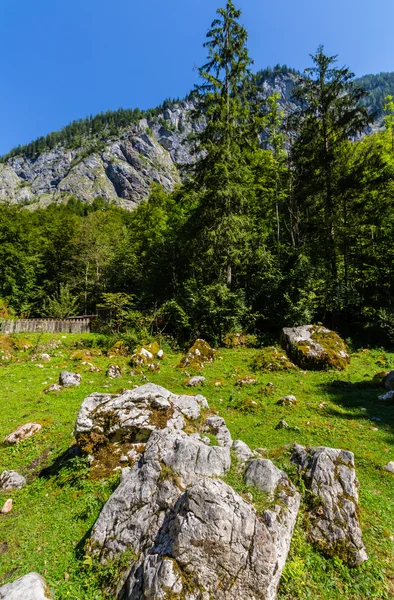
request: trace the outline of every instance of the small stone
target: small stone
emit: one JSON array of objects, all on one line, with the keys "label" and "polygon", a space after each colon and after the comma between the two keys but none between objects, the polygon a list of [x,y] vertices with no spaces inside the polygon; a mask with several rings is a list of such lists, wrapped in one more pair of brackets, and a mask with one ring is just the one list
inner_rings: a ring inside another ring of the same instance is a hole
[{"label": "small stone", "polygon": [[319,409],[323,409],[327,404],[327,402],[323,402],[319,404],[318,407]]},{"label": "small stone", "polygon": [[13,445],[17,444],[33,435],[38,432],[42,429],[42,425],[35,423],[27,423],[27,424],[19,426],[16,430],[7,436],[3,441],[3,445]]},{"label": "small stone", "polygon": [[211,443],[211,439],[206,436],[205,436],[201,438],[201,440],[204,444],[209,446]]},{"label": "small stone", "polygon": [[79,386],[81,382],[81,375],[77,373],[63,371],[60,373],[59,380],[59,385],[63,386],[64,387],[70,387]]},{"label": "small stone", "polygon": [[156,357],[158,359],[162,359],[164,355],[164,351],[161,349],[157,352]]},{"label": "small stone", "polygon": [[248,491],[245,495],[245,497],[248,501],[253,502],[253,495],[249,492]]},{"label": "small stone", "polygon": [[0,490],[17,490],[22,488],[26,483],[26,479],[18,473],[12,470],[8,470],[2,472],[0,476]]},{"label": "small stone", "polygon": [[221,387],[222,385],[223,384],[219,381],[217,381],[214,383],[215,387]]},{"label": "small stone", "polygon": [[[10,583],[0,587],[0,599],[9,600],[47,600],[53,596],[50,593],[48,587],[44,579],[37,573],[32,572]],[[46,570],[42,571],[45,575]]]},{"label": "small stone", "polygon": [[282,419],[279,422],[275,428],[277,430],[285,429],[289,429],[289,426],[286,421]]},{"label": "small stone", "polygon": [[394,390],[390,390],[392,391],[389,391],[385,394],[378,396],[378,399],[381,401],[385,402],[390,401],[394,399]]},{"label": "small stone", "polygon": [[373,417],[372,416],[371,421],[378,422],[382,421],[381,420],[381,418],[377,417]]},{"label": "small stone", "polygon": [[115,364],[110,364],[112,365],[109,365],[106,372],[106,376],[110,378],[119,378],[122,376],[122,372],[120,367],[119,366]]},{"label": "small stone", "polygon": [[55,392],[58,392],[62,390],[62,386],[61,386],[58,384],[51,384],[45,391],[44,389],[45,393]]},{"label": "small stone", "polygon": [[294,406],[296,403],[297,405],[297,400],[295,396],[293,395],[289,395],[287,396],[283,396],[277,403],[278,405],[283,406]]},{"label": "small stone", "polygon": [[186,386],[189,387],[197,387],[205,383],[206,379],[205,377],[201,376],[195,376],[193,377],[192,377],[186,382]]},{"label": "small stone", "polygon": [[45,353],[44,353],[42,354],[41,354],[40,358],[45,362],[47,362],[51,360],[51,358],[49,354]]},{"label": "small stone", "polygon": [[12,499],[7,499],[3,506],[1,510],[1,514],[5,514],[9,513],[12,509],[13,503]]},{"label": "small stone", "polygon": [[394,461],[391,461],[384,467],[386,471],[391,472],[389,473],[394,473]]}]

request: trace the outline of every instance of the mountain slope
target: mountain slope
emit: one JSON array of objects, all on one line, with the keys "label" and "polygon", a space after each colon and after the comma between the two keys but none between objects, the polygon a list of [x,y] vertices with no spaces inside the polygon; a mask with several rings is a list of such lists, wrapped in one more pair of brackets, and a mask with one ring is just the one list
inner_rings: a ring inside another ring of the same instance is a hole
[{"label": "mountain slope", "polygon": [[[44,206],[52,202],[62,202],[74,197],[87,202],[93,202],[95,198],[100,197],[132,210],[141,200],[147,197],[152,182],[158,182],[170,191],[180,180],[178,166],[193,160],[186,138],[196,125],[189,119],[189,112],[193,106],[190,100],[172,102],[166,101],[160,108],[144,112],[121,110],[72,123],[61,131],[39,139],[24,147],[18,147],[2,158],[0,164],[0,201],[21,205]],[[275,92],[279,93],[281,107],[286,113],[297,107],[292,98],[292,92],[299,73],[286,67],[277,67],[257,72],[256,79],[265,97]],[[370,92],[365,102],[369,109],[378,115],[377,120],[368,133],[380,127],[382,119],[381,107],[385,97],[390,93],[394,95],[394,73],[382,73],[378,75],[368,75],[356,81]]]}]

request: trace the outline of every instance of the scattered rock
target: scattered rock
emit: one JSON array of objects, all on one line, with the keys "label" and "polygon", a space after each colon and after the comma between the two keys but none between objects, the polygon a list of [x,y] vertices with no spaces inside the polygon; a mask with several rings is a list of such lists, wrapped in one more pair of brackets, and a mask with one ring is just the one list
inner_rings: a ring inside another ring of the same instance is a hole
[{"label": "scattered rock", "polygon": [[197,387],[203,384],[206,380],[206,378],[202,376],[193,376],[195,377],[191,377],[187,382],[186,380],[186,386],[191,387]]},{"label": "scattered rock", "polygon": [[204,368],[204,363],[211,363],[215,360],[216,356],[216,350],[212,349],[208,343],[201,339],[197,339],[196,341],[186,354],[181,360],[177,368],[183,368],[188,367],[198,369]]},{"label": "scattered rock", "polygon": [[60,385],[67,388],[68,387],[79,386],[81,382],[81,375],[77,373],[63,371],[60,373],[59,380],[59,385]]},{"label": "scattered rock", "polygon": [[254,454],[247,444],[240,440],[235,440],[232,445],[232,449],[237,457],[237,460],[241,465],[254,458]]},{"label": "scattered rock", "polygon": [[287,396],[283,396],[277,403],[278,405],[283,406],[293,406],[297,404],[297,400],[295,396],[293,395],[289,395]]},{"label": "scattered rock", "polygon": [[389,473],[394,473],[394,462],[392,461],[390,462],[384,467],[386,471],[391,472]]},{"label": "scattered rock", "polygon": [[130,365],[136,367],[142,367],[148,365],[153,362],[155,355],[160,351],[159,346],[157,342],[154,342],[145,346],[139,346],[135,351],[132,356],[130,361]]},{"label": "scattered rock", "polygon": [[15,431],[8,435],[3,441],[3,445],[15,445],[37,433],[42,429],[42,425],[35,423],[28,423],[18,427]]},{"label": "scattered rock", "polygon": [[118,365],[114,364],[110,364],[107,369],[106,373],[106,377],[113,378],[118,378],[122,377],[122,373],[121,369]]},{"label": "scattered rock", "polygon": [[58,392],[62,390],[62,386],[58,384],[50,384],[44,391],[45,393]]},{"label": "scattered rock", "polygon": [[342,450],[324,447],[316,447],[308,449],[296,444],[291,459],[298,467],[303,476],[306,485],[315,499],[309,510],[310,522],[308,533],[309,538],[326,554],[339,557],[352,566],[358,566],[368,559],[362,539],[358,505],[359,493],[359,483],[356,476],[353,453]]},{"label": "scattered rock", "polygon": [[44,353],[40,355],[41,360],[44,360],[42,361],[47,362],[51,360],[51,358],[49,354],[45,353]]},{"label": "scattered rock", "polygon": [[257,378],[250,375],[246,375],[246,376],[236,381],[235,385],[243,387],[243,386],[248,385],[253,385],[257,384]]},{"label": "scattered rock", "polygon": [[281,419],[275,428],[277,430],[285,429],[289,429],[290,427],[285,420]]},{"label": "scattered rock", "polygon": [[0,490],[17,490],[22,488],[26,483],[26,479],[15,471],[11,470],[6,470],[8,471],[3,471],[0,475]]},{"label": "scattered rock", "polygon": [[0,600],[47,600],[53,597],[50,594],[49,589],[44,579],[37,573],[32,572],[18,579],[13,582],[0,587]]},{"label": "scattered rock", "polygon": [[321,370],[329,368],[339,369],[343,369],[349,364],[350,360],[347,347],[344,341],[334,332],[324,327],[316,325],[308,325],[292,328],[283,328],[281,338],[281,344],[293,362],[303,369]]},{"label": "scattered rock", "polygon": [[156,357],[156,358],[160,360],[163,359],[164,355],[164,351],[161,349],[157,352]]},{"label": "scattered rock", "polygon": [[385,394],[378,396],[378,400],[382,402],[388,403],[392,403],[390,402],[394,401],[394,390],[390,390],[392,391],[389,391]]},{"label": "scattered rock", "polygon": [[318,407],[319,409],[323,409],[326,405],[327,407],[327,402],[323,402],[319,403]]},{"label": "scattered rock", "polygon": [[2,508],[0,512],[2,513],[0,514],[6,514],[12,511],[13,503],[12,499],[7,499]]}]

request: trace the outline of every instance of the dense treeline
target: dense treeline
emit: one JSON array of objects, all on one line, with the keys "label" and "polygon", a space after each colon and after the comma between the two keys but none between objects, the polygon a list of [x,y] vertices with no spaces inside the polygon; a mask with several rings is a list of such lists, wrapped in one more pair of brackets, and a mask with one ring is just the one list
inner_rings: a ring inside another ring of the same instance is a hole
[{"label": "dense treeline", "polygon": [[378,117],[382,115],[385,98],[389,95],[394,95],[394,73],[380,73],[377,75],[366,75],[358,79],[357,83],[361,86],[368,92],[367,95],[362,102],[370,111]]},{"label": "dense treeline", "polygon": [[[284,326],[320,321],[337,328],[374,326],[394,341],[394,282],[392,271],[394,252],[394,102],[387,101],[386,131],[351,142],[370,120],[369,111],[359,103],[365,96],[348,69],[337,67],[336,57],[328,57],[320,47],[294,92],[301,108],[287,120],[279,108],[277,95],[262,102],[250,70],[251,61],[246,47],[247,33],[238,22],[240,14],[230,2],[220,11],[207,39],[208,60],[199,72],[201,82],[195,89],[196,108],[192,117],[198,120],[204,113],[208,127],[196,133],[192,141],[198,149],[199,160],[190,169],[182,186],[169,193],[155,185],[148,200],[131,213],[97,199],[91,207],[75,201],[30,212],[16,207],[0,206],[0,294],[4,309],[32,316],[95,313],[100,304],[112,310],[117,328],[136,329],[148,324],[184,340],[200,335],[217,344],[228,331],[273,331]],[[262,130],[267,131],[269,149],[261,149],[259,141]],[[289,135],[293,141],[291,151],[287,151]]]}]

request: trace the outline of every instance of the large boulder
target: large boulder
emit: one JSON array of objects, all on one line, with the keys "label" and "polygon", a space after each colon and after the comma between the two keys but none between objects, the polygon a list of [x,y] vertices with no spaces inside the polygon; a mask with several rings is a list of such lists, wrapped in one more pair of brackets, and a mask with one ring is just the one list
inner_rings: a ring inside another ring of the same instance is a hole
[{"label": "large boulder", "polygon": [[298,467],[310,492],[311,501],[309,510],[310,522],[308,533],[309,538],[326,554],[330,556],[338,556],[351,566],[357,566],[363,563],[368,557],[362,539],[362,533],[360,524],[358,503],[359,497],[359,483],[355,472],[354,457],[353,453],[347,451],[325,447],[313,447],[308,449],[296,444],[293,451],[291,459]]},{"label": "large boulder", "polygon": [[0,587],[0,600],[47,600],[52,598],[48,587],[45,581],[38,573],[32,572],[18,579],[13,582]]},{"label": "large boulder", "polygon": [[338,334],[322,326],[316,325],[308,325],[292,328],[283,328],[281,336],[281,344],[293,362],[301,368],[314,370],[335,369],[343,369],[350,363],[350,358],[347,347],[345,343]]},{"label": "large boulder", "polygon": [[202,395],[190,396],[173,394],[164,388],[154,384],[149,383],[132,390],[127,390],[120,394],[108,394],[94,393],[86,397],[83,402],[77,417],[74,433],[80,447],[89,454],[95,455],[105,446],[111,446],[114,451],[121,449],[124,454],[131,449],[131,445],[142,444],[147,442],[154,430],[168,428],[183,430],[189,422],[198,421],[201,415],[201,408],[208,408],[208,403]]},{"label": "large boulder", "polygon": [[170,597],[188,600],[201,600],[212,598],[219,600],[274,600],[288,551],[299,506],[299,496],[293,488],[279,487],[273,491],[275,497],[262,514],[220,479],[230,467],[230,447],[208,446],[198,437],[172,428],[152,432],[142,456],[132,469],[123,469],[120,484],[104,507],[92,531],[89,551],[99,555],[102,561],[118,555],[126,550],[132,550],[136,557],[125,576],[123,595],[128,600],[163,600]]}]

